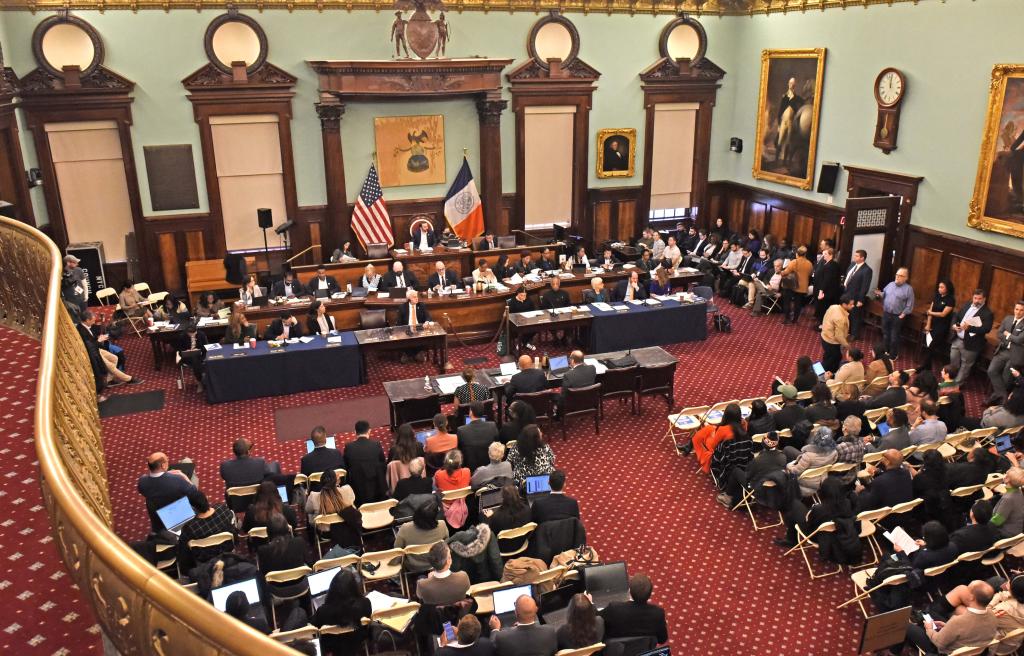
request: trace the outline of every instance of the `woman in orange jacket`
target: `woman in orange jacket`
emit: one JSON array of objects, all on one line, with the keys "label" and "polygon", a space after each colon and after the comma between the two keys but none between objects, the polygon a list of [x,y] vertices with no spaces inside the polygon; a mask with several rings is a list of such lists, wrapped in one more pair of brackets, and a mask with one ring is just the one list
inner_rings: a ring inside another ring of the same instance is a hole
[{"label": "woman in orange jacket", "polygon": [[694,435],[692,442],[693,450],[703,473],[709,473],[712,455],[716,447],[722,442],[733,439],[737,435],[745,432],[745,423],[742,418],[742,414],[738,404],[733,403],[726,406],[718,425],[707,424]]}]

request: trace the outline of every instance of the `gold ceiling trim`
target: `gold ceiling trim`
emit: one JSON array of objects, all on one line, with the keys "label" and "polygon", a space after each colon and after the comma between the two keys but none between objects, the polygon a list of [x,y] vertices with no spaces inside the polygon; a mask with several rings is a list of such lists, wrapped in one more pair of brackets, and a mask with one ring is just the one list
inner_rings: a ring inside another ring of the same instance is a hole
[{"label": "gold ceiling trim", "polygon": [[[566,12],[624,14],[674,14],[685,12],[698,16],[739,16],[854,8],[910,2],[917,4],[922,0],[682,0],[673,2],[614,0],[446,0],[447,11],[520,12],[540,13],[555,10]],[[395,6],[392,0],[199,0],[0,0],[0,10],[48,11],[61,9],[80,10],[133,10],[156,9],[165,11],[187,9],[196,11],[209,10],[222,10],[229,6],[236,8],[261,11],[268,10],[347,10],[389,10]]]}]

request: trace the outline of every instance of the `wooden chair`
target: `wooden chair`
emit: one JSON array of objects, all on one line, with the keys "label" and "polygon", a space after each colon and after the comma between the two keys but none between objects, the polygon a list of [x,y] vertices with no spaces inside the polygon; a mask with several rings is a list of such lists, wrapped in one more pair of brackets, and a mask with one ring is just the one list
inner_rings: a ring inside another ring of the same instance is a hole
[{"label": "wooden chair", "polygon": [[272,627],[277,630],[276,613],[276,606],[281,602],[300,599],[309,593],[308,583],[302,586],[302,589],[284,594],[279,594],[280,590],[277,590],[277,586],[285,585],[298,582],[305,579],[312,570],[308,565],[295,568],[269,572],[264,576],[270,598],[272,615]]},{"label": "wooden chair", "polygon": [[[537,527],[537,523],[533,522],[529,522],[521,527],[500,531],[497,536],[501,557],[505,559],[510,558],[525,553],[529,546],[529,538]],[[501,550],[503,541],[507,542],[511,540],[515,540],[523,537],[522,545],[510,551]]]},{"label": "wooden chair", "polygon": [[824,522],[809,534],[805,534],[799,525],[796,525],[796,529],[798,540],[797,544],[786,552],[783,556],[787,556],[795,551],[799,551],[805,561],[811,580],[826,577],[842,572],[842,567],[840,564],[835,571],[829,571],[816,575],[808,553],[813,550],[817,550],[818,546],[812,538],[820,533],[831,532],[835,532],[836,528],[835,522]]},{"label": "wooden chair", "polygon": [[553,416],[554,401],[555,397],[553,392],[546,390],[537,392],[516,394],[515,400],[521,401],[532,407],[535,413],[538,425],[550,422]]},{"label": "wooden chair", "polygon": [[359,571],[363,580],[363,590],[365,595],[368,584],[393,578],[397,578],[403,595],[408,595],[403,575],[404,550],[400,548],[395,548],[389,550],[365,553],[361,557],[359,561]]},{"label": "wooden chair", "polygon": [[637,404],[636,400],[639,376],[638,377],[639,366],[632,366],[619,369],[608,369],[602,377],[600,401],[602,417],[604,413],[604,400],[611,399],[629,400],[631,405],[631,414],[637,414]]},{"label": "wooden chair", "polygon": [[637,409],[638,414],[642,414],[642,405],[644,397],[653,396],[662,396],[666,399],[668,410],[674,406],[674,376],[677,364],[675,361],[667,364],[640,368],[639,386],[637,393],[638,400]]},{"label": "wooden chair", "polygon": [[594,419],[595,432],[600,433],[601,386],[601,382],[585,387],[566,389],[559,413],[559,421],[563,438],[566,439],[566,426],[567,420],[592,414]]},{"label": "wooden chair", "polygon": [[679,413],[668,415],[669,428],[663,439],[670,440],[677,454],[681,456],[679,438],[690,437],[702,427],[703,419],[711,408],[707,405],[684,408]]}]

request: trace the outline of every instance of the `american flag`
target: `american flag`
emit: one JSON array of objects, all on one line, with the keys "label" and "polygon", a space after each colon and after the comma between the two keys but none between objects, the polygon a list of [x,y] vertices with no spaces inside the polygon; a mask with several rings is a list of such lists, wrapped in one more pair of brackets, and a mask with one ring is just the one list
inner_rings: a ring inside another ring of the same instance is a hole
[{"label": "american flag", "polygon": [[371,165],[366,179],[361,189],[354,208],[351,220],[351,227],[360,241],[364,246],[371,243],[386,243],[390,246],[394,244],[391,221],[384,200],[377,171],[374,165]]}]

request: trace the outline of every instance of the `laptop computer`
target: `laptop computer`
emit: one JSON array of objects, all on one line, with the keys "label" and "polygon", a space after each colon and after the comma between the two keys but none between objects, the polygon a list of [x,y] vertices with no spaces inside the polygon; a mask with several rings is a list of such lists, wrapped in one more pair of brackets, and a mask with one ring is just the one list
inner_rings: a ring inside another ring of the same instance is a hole
[{"label": "laptop computer", "polygon": [[812,368],[815,374],[818,376],[819,380],[824,380],[825,370],[822,363],[820,361],[813,363]]},{"label": "laptop computer", "polygon": [[[325,446],[329,448],[335,448],[335,436],[329,436],[326,438],[326,442]],[[310,453],[315,447],[312,440],[306,439],[306,445],[307,453]]]},{"label": "laptop computer", "polygon": [[525,486],[527,499],[532,501],[536,498],[550,494],[551,491],[549,481],[549,475],[545,474],[546,475],[528,476],[525,480]]},{"label": "laptop computer", "polygon": [[514,248],[516,245],[516,239],[514,235],[508,236],[501,236],[497,237],[496,241],[496,245],[498,249]]},{"label": "laptop computer", "polygon": [[283,504],[287,505],[290,503],[287,488],[285,485],[278,485],[277,488],[279,496]]},{"label": "laptop computer", "polygon": [[560,376],[569,370],[568,356],[556,356],[549,359],[549,370],[552,375]]},{"label": "laptop computer", "polygon": [[172,533],[179,535],[183,525],[195,517],[195,513],[187,497],[183,496],[175,501],[156,510],[156,513],[167,530]]},{"label": "laptop computer", "polygon": [[352,298],[365,298],[368,294],[368,288],[360,287],[354,287],[351,292]]},{"label": "laptop computer", "polygon": [[318,288],[314,290],[314,297],[318,299],[328,298],[331,292],[327,289],[322,289]]},{"label": "laptop computer", "polygon": [[502,489],[496,489],[483,492],[479,498],[479,509],[482,511],[491,509],[500,506],[502,502]]},{"label": "laptop computer", "polygon": [[498,617],[503,627],[510,626],[516,622],[515,611],[515,603],[518,598],[524,595],[533,596],[533,588],[532,584],[527,584],[518,586],[496,590],[492,594],[492,599],[494,611],[494,615]]},{"label": "laptop computer", "polygon": [[437,434],[437,429],[430,429],[416,432],[415,435],[416,440],[425,448],[427,439],[432,436]]},{"label": "laptop computer", "polygon": [[308,575],[307,579],[313,612],[316,611],[323,603],[330,585],[334,578],[340,571],[341,567],[336,567]]},{"label": "laptop computer", "polygon": [[211,600],[215,608],[221,611],[225,611],[227,598],[235,591],[241,591],[245,593],[250,604],[259,605],[261,601],[260,596],[258,578],[251,578],[235,583],[215,588],[211,590]]},{"label": "laptop computer", "polygon": [[1012,440],[1012,436],[1008,435],[1001,435],[995,438],[995,445],[998,453],[1002,454],[1012,449],[1013,447]]},{"label": "laptop computer", "polygon": [[195,464],[192,462],[181,462],[172,464],[167,468],[170,470],[174,470],[181,471],[187,478],[191,479],[195,470]]},{"label": "laptop computer", "polygon": [[587,567],[583,570],[585,590],[591,595],[594,605],[601,611],[612,602],[623,601],[629,601],[628,578],[625,561],[619,561],[611,563]]}]

